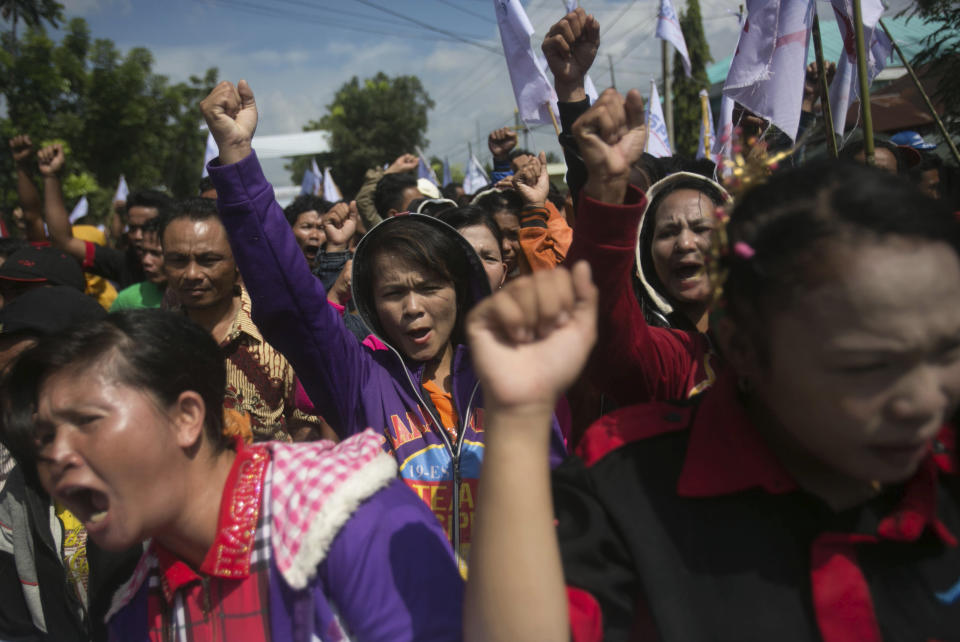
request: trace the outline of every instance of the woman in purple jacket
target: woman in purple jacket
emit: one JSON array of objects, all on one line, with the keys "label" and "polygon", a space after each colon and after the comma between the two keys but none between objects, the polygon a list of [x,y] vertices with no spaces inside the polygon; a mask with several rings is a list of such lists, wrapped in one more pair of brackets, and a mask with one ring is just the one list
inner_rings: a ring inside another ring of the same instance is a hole
[{"label": "woman in purple jacket", "polygon": [[[311,274],[250,145],[258,116],[251,89],[243,80],[236,86],[223,81],[200,105],[221,154],[208,168],[218,192],[218,206],[245,284],[253,302],[253,318],[266,339],[289,359],[317,410],[344,438],[370,427],[381,436],[383,447],[398,460],[401,478],[434,510],[464,565],[467,558],[484,446],[482,398],[461,328],[466,314],[475,302],[490,292],[481,262],[467,241],[448,225],[426,216],[408,215],[388,219],[371,230],[358,245],[353,264],[353,290],[359,314],[388,349],[362,345],[346,330],[340,313],[328,305],[323,287]],[[554,421],[550,454],[551,463],[559,463],[565,453],[559,425]]]},{"label": "woman in purple jacket", "polygon": [[110,639],[156,641],[172,639],[246,640],[443,640],[459,638],[462,583],[442,531],[426,507],[396,477],[396,465],[369,430],[333,446],[332,442],[243,444],[224,435],[222,410],[225,374],[223,355],[208,333],[181,315],[153,310],[123,312],[43,341],[19,358],[3,388],[4,430],[17,452],[33,454],[36,473],[45,490],[82,522],[88,536],[104,549],[116,551],[149,542],[131,578],[116,591],[106,618]]}]

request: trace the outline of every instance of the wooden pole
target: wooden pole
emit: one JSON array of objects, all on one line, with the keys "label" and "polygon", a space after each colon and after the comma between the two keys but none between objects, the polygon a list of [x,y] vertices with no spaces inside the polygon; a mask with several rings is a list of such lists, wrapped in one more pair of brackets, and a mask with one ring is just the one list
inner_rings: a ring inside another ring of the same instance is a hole
[{"label": "wooden pole", "polygon": [[944,124],[938,114],[931,100],[925,91],[918,77],[890,32],[882,20],[880,20],[879,24],[890,40],[894,49],[898,55],[924,101],[927,108],[931,114],[935,121],[941,134],[947,143],[956,162],[960,165],[960,152],[952,140]]},{"label": "wooden pole", "polygon": [[854,22],[856,41],[861,110],[863,121],[864,143],[864,150],[866,165],[875,166],[875,157],[873,129],[869,89],[869,82],[867,66],[867,52],[863,25],[861,0],[853,0]]},{"label": "wooden pole", "polygon": [[826,74],[826,66],[823,53],[818,14],[814,13],[812,30],[819,80],[821,96],[821,107],[825,123],[825,132],[828,148],[833,158],[839,158],[839,153],[834,129],[832,109],[829,99],[829,92]]}]

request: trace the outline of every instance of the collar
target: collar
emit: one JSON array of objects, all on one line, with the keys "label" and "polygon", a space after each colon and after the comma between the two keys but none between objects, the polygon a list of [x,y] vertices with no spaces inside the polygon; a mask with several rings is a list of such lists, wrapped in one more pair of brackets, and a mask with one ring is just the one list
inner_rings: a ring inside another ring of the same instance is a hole
[{"label": "collar", "polygon": [[[233,579],[242,579],[248,577],[250,572],[250,561],[261,504],[264,478],[270,460],[269,451],[264,447],[246,447],[240,438],[235,438],[237,454],[227,478],[220,505],[216,537],[198,570],[205,575]],[[152,547],[156,556],[164,597],[170,603],[177,590],[190,583],[201,580],[201,576],[175,554],[154,541]]]},{"label": "collar", "polygon": [[[728,369],[704,396],[691,425],[686,455],[677,486],[678,495],[684,497],[711,497],[731,494],[758,487],[771,494],[782,494],[800,489],[797,483],[768,448],[752,425],[737,397],[735,375]],[[877,531],[878,536],[885,539],[913,541],[929,527],[945,543],[956,547],[957,539],[940,520],[937,513],[939,477],[940,473],[957,474],[952,461],[954,435],[952,427],[945,426],[934,445],[932,456],[926,458],[904,487],[903,498],[895,510],[880,521]]]},{"label": "collar", "polygon": [[255,343],[259,344],[263,342],[262,336],[252,319],[252,302],[248,293],[245,288],[241,285],[241,302],[237,314],[229,331],[224,339],[221,343],[221,347],[233,342],[245,335]]}]

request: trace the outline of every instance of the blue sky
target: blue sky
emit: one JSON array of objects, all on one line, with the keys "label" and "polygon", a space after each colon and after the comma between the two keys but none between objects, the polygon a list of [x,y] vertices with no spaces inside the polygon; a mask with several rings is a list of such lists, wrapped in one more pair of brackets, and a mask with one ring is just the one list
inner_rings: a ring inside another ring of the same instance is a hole
[{"label": "blue sky", "polygon": [[[487,157],[485,141],[488,131],[513,122],[514,101],[503,56],[487,50],[500,48],[492,0],[163,0],[63,0],[66,16],[82,16],[89,22],[93,36],[110,38],[123,50],[143,45],[155,53],[155,71],[178,81],[216,65],[223,80],[247,79],[256,94],[260,115],[259,133],[276,134],[299,131],[306,122],[322,115],[337,88],[352,76],[368,77],[381,70],[391,75],[417,74],[437,106],[429,113],[428,154],[447,156],[454,165],[466,162],[468,140]],[[601,20],[601,47],[591,75],[599,90],[611,85],[607,55],[612,56],[618,89],[639,87],[646,96],[651,76],[659,76],[659,41],[653,37],[658,0],[582,0],[582,6]],[[699,0],[712,56],[722,60],[736,46],[737,22],[730,14],[742,0]],[[551,24],[564,14],[563,0],[523,0],[535,31],[536,47]],[[530,148],[559,150],[551,126],[545,126],[531,134]],[[279,160],[266,163],[267,176],[278,185],[291,183]],[[673,0],[678,13],[685,7],[685,0]],[[410,19],[429,25],[434,31],[413,23]],[[376,6],[401,14],[406,19],[390,14]]]}]

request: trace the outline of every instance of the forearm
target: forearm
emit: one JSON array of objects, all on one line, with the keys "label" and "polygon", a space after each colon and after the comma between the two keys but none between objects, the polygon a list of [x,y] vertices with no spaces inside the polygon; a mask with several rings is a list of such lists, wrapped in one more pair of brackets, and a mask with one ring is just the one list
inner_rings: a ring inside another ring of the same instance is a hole
[{"label": "forearm", "polygon": [[23,166],[17,165],[17,189],[19,201],[24,213],[24,220],[26,227],[26,234],[29,241],[33,242],[46,240],[46,234],[44,227],[41,198],[38,190],[32,178]]},{"label": "forearm", "polygon": [[371,229],[383,219],[376,210],[374,202],[374,197],[377,184],[384,174],[383,170],[377,169],[372,169],[367,171],[364,182],[361,187],[356,196],[356,200],[358,212],[367,230]]},{"label": "forearm", "polygon": [[567,166],[566,181],[571,193],[574,204],[578,202],[579,193],[587,179],[586,167],[580,155],[576,141],[572,133],[573,124],[579,117],[589,109],[589,103],[585,97],[579,101],[569,102],[562,101],[557,104],[560,116],[560,122],[562,130],[558,140],[563,150],[565,162]]},{"label": "forearm", "polygon": [[[501,411],[488,407],[486,411],[486,439],[484,463],[479,490],[480,497],[474,530],[464,616],[464,632],[466,640],[568,640],[569,636],[566,595],[559,549],[555,531],[548,459],[543,456],[548,447],[552,406],[544,405],[527,411]],[[530,430],[532,423],[539,424],[542,429]]]},{"label": "forearm", "polygon": [[54,246],[65,250],[73,238],[69,217],[63,198],[59,176],[45,176],[44,181],[44,206],[46,223],[51,240]]}]

